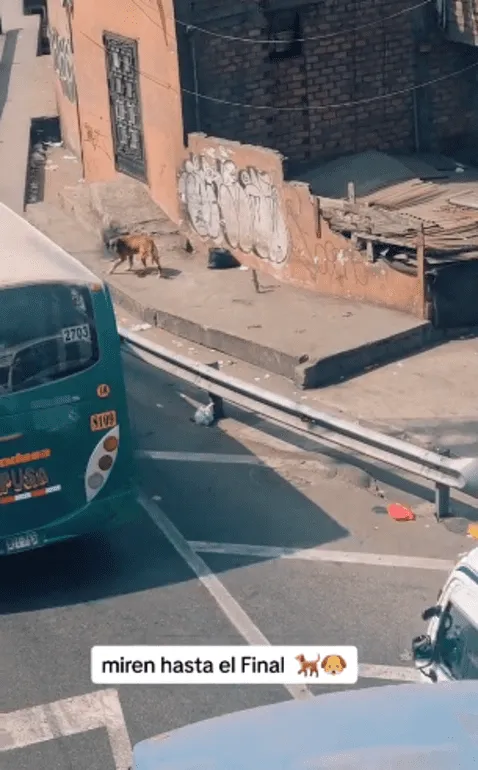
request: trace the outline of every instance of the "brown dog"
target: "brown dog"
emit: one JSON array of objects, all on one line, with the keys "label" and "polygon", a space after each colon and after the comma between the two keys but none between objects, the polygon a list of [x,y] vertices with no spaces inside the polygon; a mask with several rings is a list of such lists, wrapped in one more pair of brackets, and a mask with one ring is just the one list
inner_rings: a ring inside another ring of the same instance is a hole
[{"label": "brown dog", "polygon": [[133,270],[133,262],[136,255],[146,270],[148,259],[152,265],[156,265],[158,277],[162,277],[163,273],[158,250],[154,240],[151,236],[144,234],[125,234],[109,239],[107,243],[107,247],[109,251],[114,251],[118,256],[108,273],[113,274],[119,266],[127,260],[129,264],[128,271]]},{"label": "brown dog", "polygon": [[300,669],[298,674],[304,674],[305,677],[314,675],[314,673],[317,678],[319,675],[318,664],[320,660],[320,655],[318,655],[317,659],[313,661],[307,661],[302,653],[301,655],[296,656],[296,660],[300,663]]},{"label": "brown dog", "polygon": [[341,656],[337,655],[327,655],[323,660],[322,664],[322,668],[325,672],[334,676],[341,673],[347,666],[345,660]]}]

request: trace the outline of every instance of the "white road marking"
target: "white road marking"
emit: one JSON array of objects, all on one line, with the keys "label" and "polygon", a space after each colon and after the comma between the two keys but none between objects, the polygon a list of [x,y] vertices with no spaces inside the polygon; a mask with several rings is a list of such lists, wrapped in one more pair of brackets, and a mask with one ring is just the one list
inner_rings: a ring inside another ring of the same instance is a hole
[{"label": "white road marking", "polygon": [[364,678],[390,681],[418,683],[424,684],[425,680],[418,670],[412,667],[390,666],[371,664],[359,664],[359,678]]},{"label": "white road marking", "polygon": [[[180,532],[156,503],[141,494],[138,501],[154,523],[189,567],[216,602],[226,617],[244,639],[251,645],[271,645],[267,639],[204,561],[191,547]],[[295,685],[283,685],[294,699],[309,699],[314,697],[307,687]]]},{"label": "white road marking", "polygon": [[116,770],[128,770],[132,763],[132,748],[125,722],[117,690],[108,689],[11,712],[0,715],[0,752],[23,748],[36,744],[101,728],[106,728],[114,760]]},{"label": "white road marking", "polygon": [[243,544],[206,542],[200,541],[189,541],[190,548],[197,553],[205,553],[271,559],[283,559],[322,562],[343,563],[355,564],[367,566],[392,567],[438,571],[449,573],[455,565],[455,562],[436,558],[418,557],[411,557],[399,555],[326,550],[319,547],[314,547],[306,549],[297,549],[284,547],[262,546]]},{"label": "white road marking", "polygon": [[296,456],[286,457],[279,457],[275,455],[235,454],[176,451],[138,450],[134,453],[137,459],[161,461],[220,464],[241,465],[278,469],[290,466],[295,468],[299,463],[302,468],[306,467],[310,470],[317,469],[324,469],[324,464],[309,452],[304,459],[304,453],[297,452]]},{"label": "white road marking", "polygon": [[255,466],[264,464],[258,457],[251,455],[212,453],[162,451],[144,450],[139,450],[134,453],[138,459],[145,459],[165,461],[191,462],[210,463],[238,464],[255,465]]}]

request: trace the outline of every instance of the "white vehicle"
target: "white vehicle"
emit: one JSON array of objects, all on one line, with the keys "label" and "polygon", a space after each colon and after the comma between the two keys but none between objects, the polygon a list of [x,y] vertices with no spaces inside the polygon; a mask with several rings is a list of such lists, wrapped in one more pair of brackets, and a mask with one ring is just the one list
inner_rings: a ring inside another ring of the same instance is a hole
[{"label": "white vehicle", "polygon": [[478,548],[475,548],[456,564],[439,594],[437,600],[437,604],[425,610],[422,614],[423,620],[430,622],[426,633],[415,638],[412,643],[413,656],[416,666],[428,681],[435,682],[478,679]]}]

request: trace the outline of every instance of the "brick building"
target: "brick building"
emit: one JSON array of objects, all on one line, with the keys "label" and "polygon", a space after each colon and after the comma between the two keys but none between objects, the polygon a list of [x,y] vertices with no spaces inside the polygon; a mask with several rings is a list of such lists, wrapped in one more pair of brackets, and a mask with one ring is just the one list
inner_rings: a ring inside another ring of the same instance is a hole
[{"label": "brick building", "polygon": [[[144,156],[129,172],[146,180],[157,194],[157,174],[163,177],[171,162],[177,163],[189,133],[198,132],[279,150],[288,160],[287,172],[292,173],[302,165],[362,150],[450,152],[458,146],[474,144],[478,123],[478,82],[477,15],[478,0],[291,0],[73,0],[48,0],[52,50],[58,75],[57,94],[65,139],[78,154],[82,154],[87,179],[98,179],[115,173],[115,140],[109,127],[116,72],[107,68],[123,52],[137,61],[138,73],[125,76],[119,87],[131,90],[130,117],[118,127],[126,142],[136,134]],[[174,202],[168,201],[166,210],[174,212]],[[434,85],[414,88],[434,80]],[[133,134],[131,121],[139,123]]]},{"label": "brick building", "polygon": [[[435,219],[405,212],[407,202],[423,188],[413,183],[401,194],[402,210],[394,213],[394,242],[386,213],[354,198],[331,207],[314,196],[308,186],[286,181],[320,161],[369,150],[456,154],[460,149],[475,148],[478,131],[478,0],[236,0],[47,0],[58,106],[64,140],[81,159],[86,182],[113,181],[123,173],[148,186],[151,197],[174,222],[183,224],[196,249],[224,245],[242,262],[277,279],[318,292],[381,304],[427,318],[439,291],[448,292],[451,282],[430,260],[430,250],[439,261],[454,238],[457,254],[463,247],[463,226],[442,215],[448,204],[442,178],[432,194],[425,184],[424,201],[436,197]],[[474,318],[477,260],[465,270],[459,267],[453,286],[467,287]],[[473,214],[469,220],[468,258],[478,260],[478,235]],[[459,287],[446,299],[452,316],[464,295]],[[449,229],[437,238],[436,229],[444,218]],[[371,208],[378,216],[372,227]]]},{"label": "brick building", "polygon": [[[187,133],[194,131],[279,149],[294,165],[363,150],[444,151],[473,137],[477,115],[477,69],[468,69],[463,74],[414,91],[413,87],[478,63],[478,50],[452,41],[466,42],[464,35],[448,34],[448,27],[457,33],[456,21],[473,2],[469,0],[431,0],[410,11],[420,0],[231,0],[175,0],[182,86],[190,93],[183,93],[183,113]],[[251,105],[247,107],[222,104],[220,100]],[[219,101],[194,97],[195,91]],[[384,95],[396,92],[396,96],[382,99]]]}]

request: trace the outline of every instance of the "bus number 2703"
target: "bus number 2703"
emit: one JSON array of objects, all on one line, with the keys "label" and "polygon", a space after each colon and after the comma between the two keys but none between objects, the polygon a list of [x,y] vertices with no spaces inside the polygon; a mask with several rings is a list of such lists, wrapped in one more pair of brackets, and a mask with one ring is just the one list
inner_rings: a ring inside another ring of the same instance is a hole
[{"label": "bus number 2703", "polygon": [[82,324],[82,325],[63,328],[62,331],[63,340],[65,344],[81,341],[88,341],[91,339],[90,328],[88,324]]}]

